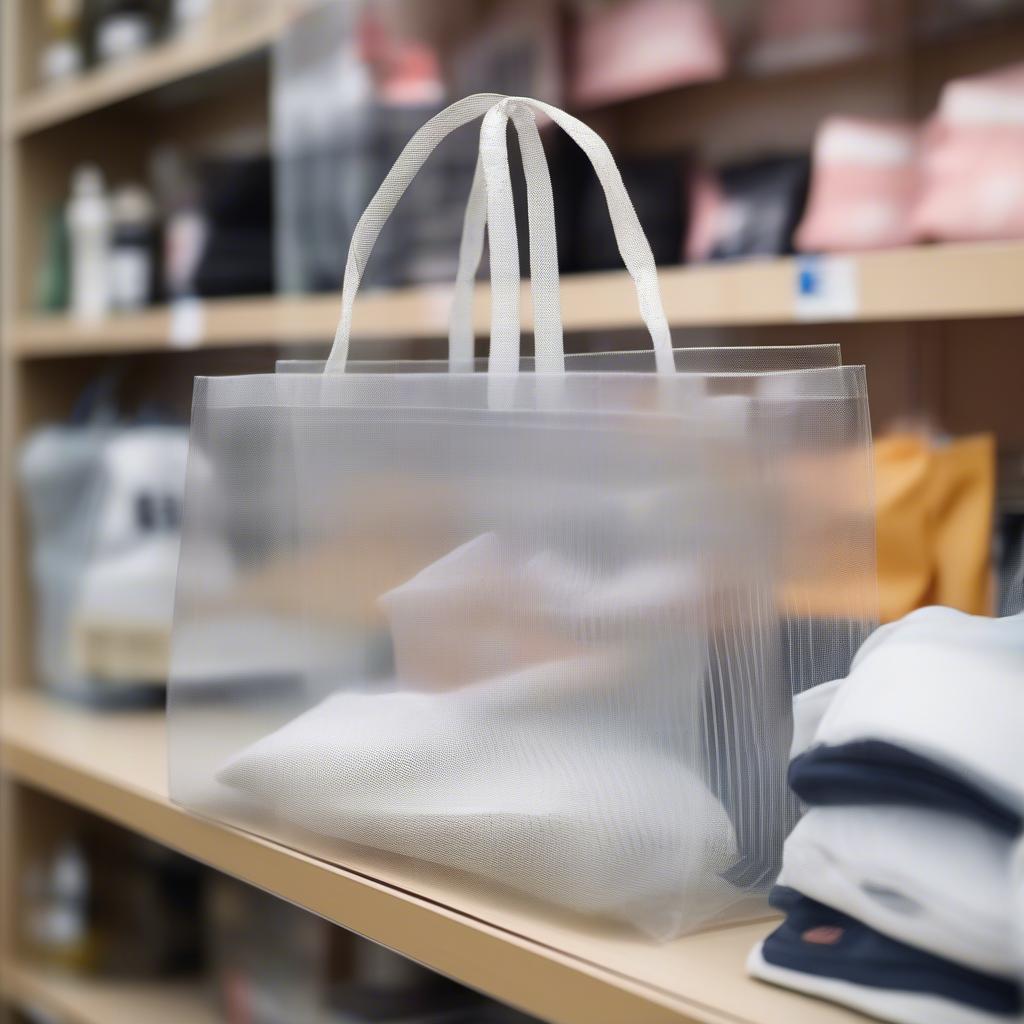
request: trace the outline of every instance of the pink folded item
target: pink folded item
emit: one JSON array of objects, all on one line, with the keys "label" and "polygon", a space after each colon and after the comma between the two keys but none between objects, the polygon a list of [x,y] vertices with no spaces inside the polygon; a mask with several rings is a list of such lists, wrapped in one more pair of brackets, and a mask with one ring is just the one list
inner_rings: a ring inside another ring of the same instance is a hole
[{"label": "pink folded item", "polygon": [[752,70],[771,72],[847,59],[869,50],[879,36],[880,23],[877,0],[764,0],[757,7],[757,21],[754,32],[754,39],[746,60],[747,66]]},{"label": "pink folded item", "polygon": [[618,101],[689,83],[720,78],[725,74],[728,64],[724,34],[708,0],[626,0],[620,3],[606,4],[580,19],[573,46],[573,58],[568,90],[572,104],[583,107]]},{"label": "pink folded item", "polygon": [[922,171],[923,186],[920,200],[914,212],[914,228],[924,238],[947,241],[995,240],[1024,237],[1024,126],[953,126],[936,122],[927,131]]},{"label": "pink folded item", "polygon": [[949,124],[1004,125],[1024,126],[1024,62],[993,71],[948,82],[943,88],[936,114],[937,119]]},{"label": "pink folded item", "polygon": [[819,128],[814,144],[812,178],[807,210],[795,236],[796,248],[805,251],[863,250],[907,245],[916,240],[911,220],[918,185],[917,154],[917,131],[911,124],[840,117],[830,117]]},{"label": "pink folded item", "polygon": [[938,109],[924,136],[920,198],[914,212],[914,229],[924,238],[951,241],[990,240],[1024,237],[1024,63],[999,71],[950,82],[943,90]]}]

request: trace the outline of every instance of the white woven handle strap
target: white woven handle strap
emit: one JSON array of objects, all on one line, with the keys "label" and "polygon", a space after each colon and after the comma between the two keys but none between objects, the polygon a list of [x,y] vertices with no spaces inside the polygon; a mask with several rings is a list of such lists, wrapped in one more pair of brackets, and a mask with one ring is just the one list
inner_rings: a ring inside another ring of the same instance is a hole
[{"label": "white woven handle strap", "polygon": [[354,302],[362,276],[378,235],[408,185],[438,144],[451,132],[488,111],[481,134],[480,158],[464,230],[451,337],[453,366],[472,368],[472,283],[482,250],[484,223],[480,166],[485,184],[492,281],[492,331],[489,369],[496,373],[518,373],[520,334],[519,305],[519,263],[506,137],[507,119],[511,116],[519,134],[527,181],[538,371],[564,369],[562,334],[558,292],[557,260],[550,178],[531,109],[542,111],[562,127],[587,155],[605,192],[618,247],[637,290],[640,313],[651,335],[659,372],[674,371],[670,332],[664,315],[653,256],[609,149],[600,137],[575,117],[539,100],[478,93],[449,106],[425,124],[409,141],[357,224],[350,246],[343,285],[341,315],[324,372],[343,372],[347,360]]},{"label": "white woven handle strap", "polygon": [[[531,286],[535,331],[535,364],[538,372],[564,372],[564,348],[559,310],[559,281],[553,196],[548,166],[533,111],[521,105],[511,111],[519,142],[527,188]],[[464,221],[449,331],[449,366],[452,371],[472,372],[474,366],[474,338],[472,308],[476,274],[483,254],[484,235],[488,220],[488,194],[482,152],[477,162]],[[518,244],[516,239],[514,206],[511,189],[500,198],[502,222],[510,222],[516,272],[499,282],[492,281],[492,318],[506,323],[511,316],[518,323],[519,297]]]},{"label": "white woven handle strap", "polygon": [[[577,143],[589,159],[604,191],[619,251],[636,287],[640,314],[652,338],[658,373],[672,373],[675,368],[669,328],[663,309],[654,258],[614,160],[604,140],[581,121],[548,103],[523,97],[507,97],[487,111],[481,133],[481,154],[487,186],[488,228],[492,288],[505,287],[510,279],[518,281],[519,267],[514,218],[508,215],[513,203],[507,153],[507,121],[525,107],[545,113]],[[516,373],[519,362],[520,325],[518,306],[513,310],[501,310],[492,304],[489,373]],[[554,238],[536,237],[531,219],[531,256],[546,267],[552,259],[557,283],[557,259]],[[535,330],[551,328],[547,318],[559,317],[558,295],[543,294],[543,307],[539,310],[535,293]],[[526,167],[528,185],[531,171]]]},{"label": "white woven handle strap", "polygon": [[347,361],[354,304],[362,276],[378,236],[407,187],[439,143],[454,130],[482,115],[492,106],[503,98],[500,94],[475,94],[453,104],[438,114],[417,131],[406,145],[357,223],[350,243],[343,283],[340,317],[332,347],[325,365],[325,373],[343,372]]},{"label": "white woven handle strap", "polygon": [[[347,361],[354,304],[361,279],[377,238],[407,187],[438,144],[447,136],[505,98],[499,94],[476,94],[453,104],[426,123],[410,139],[356,225],[349,248],[342,293],[341,312],[332,348],[325,366],[326,373],[343,372]],[[554,237],[554,214],[549,173],[532,112],[514,118],[525,163],[533,169],[526,182],[531,236],[535,224],[537,237]],[[452,336],[452,363],[472,370],[473,341],[471,316],[473,279],[458,282]],[[513,315],[518,322],[519,282],[518,270],[514,281],[506,281],[492,290],[492,301],[502,321]],[[560,317],[555,323],[550,317],[541,317],[547,327],[541,327],[537,350],[562,352]],[[551,272],[539,267],[531,276],[557,298],[557,264],[551,281]],[[474,223],[479,222],[479,242],[475,242],[476,228],[464,230],[463,253],[468,245],[481,251],[485,217],[472,217]],[[486,201],[482,173],[477,167],[467,220],[475,204],[484,205]],[[460,258],[460,267],[472,265],[473,277],[479,261],[479,253],[474,261]]]}]

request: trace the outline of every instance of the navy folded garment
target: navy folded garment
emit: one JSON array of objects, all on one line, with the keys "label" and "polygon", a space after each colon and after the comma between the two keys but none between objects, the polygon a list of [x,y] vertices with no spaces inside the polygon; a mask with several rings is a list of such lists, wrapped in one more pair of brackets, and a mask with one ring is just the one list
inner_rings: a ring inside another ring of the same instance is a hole
[{"label": "navy folded garment", "polygon": [[806,804],[819,806],[881,804],[910,805],[944,811],[969,818],[1012,838],[1024,832],[1024,819],[1018,809],[989,790],[978,786],[949,767],[889,742],[877,740],[859,740],[832,746],[812,747],[792,760],[789,769],[789,786]]},{"label": "navy folded garment", "polygon": [[985,1013],[1013,1018],[1024,1010],[1021,989],[1014,981],[987,975],[888,938],[851,917],[788,888],[776,886],[771,895],[772,904],[786,913],[786,921],[762,942],[759,955],[765,964],[788,971],[885,992],[911,993],[944,1000]]}]

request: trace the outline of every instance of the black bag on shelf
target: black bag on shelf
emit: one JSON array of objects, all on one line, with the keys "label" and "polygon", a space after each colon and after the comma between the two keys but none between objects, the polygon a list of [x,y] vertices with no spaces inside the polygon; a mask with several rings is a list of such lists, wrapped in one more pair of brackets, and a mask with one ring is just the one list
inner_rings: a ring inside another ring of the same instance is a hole
[{"label": "black bag on shelf", "polygon": [[205,161],[201,168],[202,204],[208,227],[208,236],[196,273],[196,290],[201,297],[271,293],[274,288],[273,216],[273,166],[269,156],[261,156]]},{"label": "black bag on shelf", "polygon": [[[621,262],[603,192],[589,165],[577,148],[560,139],[553,155],[552,168],[559,238],[570,241],[559,250],[560,271],[564,273],[617,269]],[[680,264],[687,223],[686,187],[691,161],[686,154],[618,160],[621,175],[642,227],[649,240],[656,265]]]},{"label": "black bag on shelf", "polygon": [[810,172],[810,161],[806,156],[777,156],[731,165],[719,172],[719,183],[731,213],[716,240],[710,256],[711,260],[779,256],[793,251],[792,240],[806,203]]}]

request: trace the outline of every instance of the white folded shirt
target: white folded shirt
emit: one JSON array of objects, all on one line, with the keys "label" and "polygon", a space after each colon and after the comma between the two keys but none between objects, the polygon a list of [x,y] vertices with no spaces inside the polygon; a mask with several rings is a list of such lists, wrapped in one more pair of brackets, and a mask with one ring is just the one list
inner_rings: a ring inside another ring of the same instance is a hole
[{"label": "white folded shirt", "polygon": [[889,742],[945,766],[1009,805],[1024,811],[1024,613],[998,619],[972,616],[947,608],[933,607],[918,610],[900,621],[878,628],[859,649],[846,679],[813,688],[795,698],[793,756],[817,745],[835,746],[855,741],[874,740]]},{"label": "white folded shirt", "polygon": [[790,759],[795,758],[815,744],[815,738],[823,718],[840,687],[846,680],[842,678],[817,685],[795,696],[793,703],[793,733],[790,751]]},{"label": "white folded shirt", "polygon": [[910,807],[868,806],[812,807],[787,839],[779,883],[847,914],[888,937],[991,975],[1015,976],[1017,963],[1013,943],[1009,893],[1012,841],[979,824],[936,811]]}]

